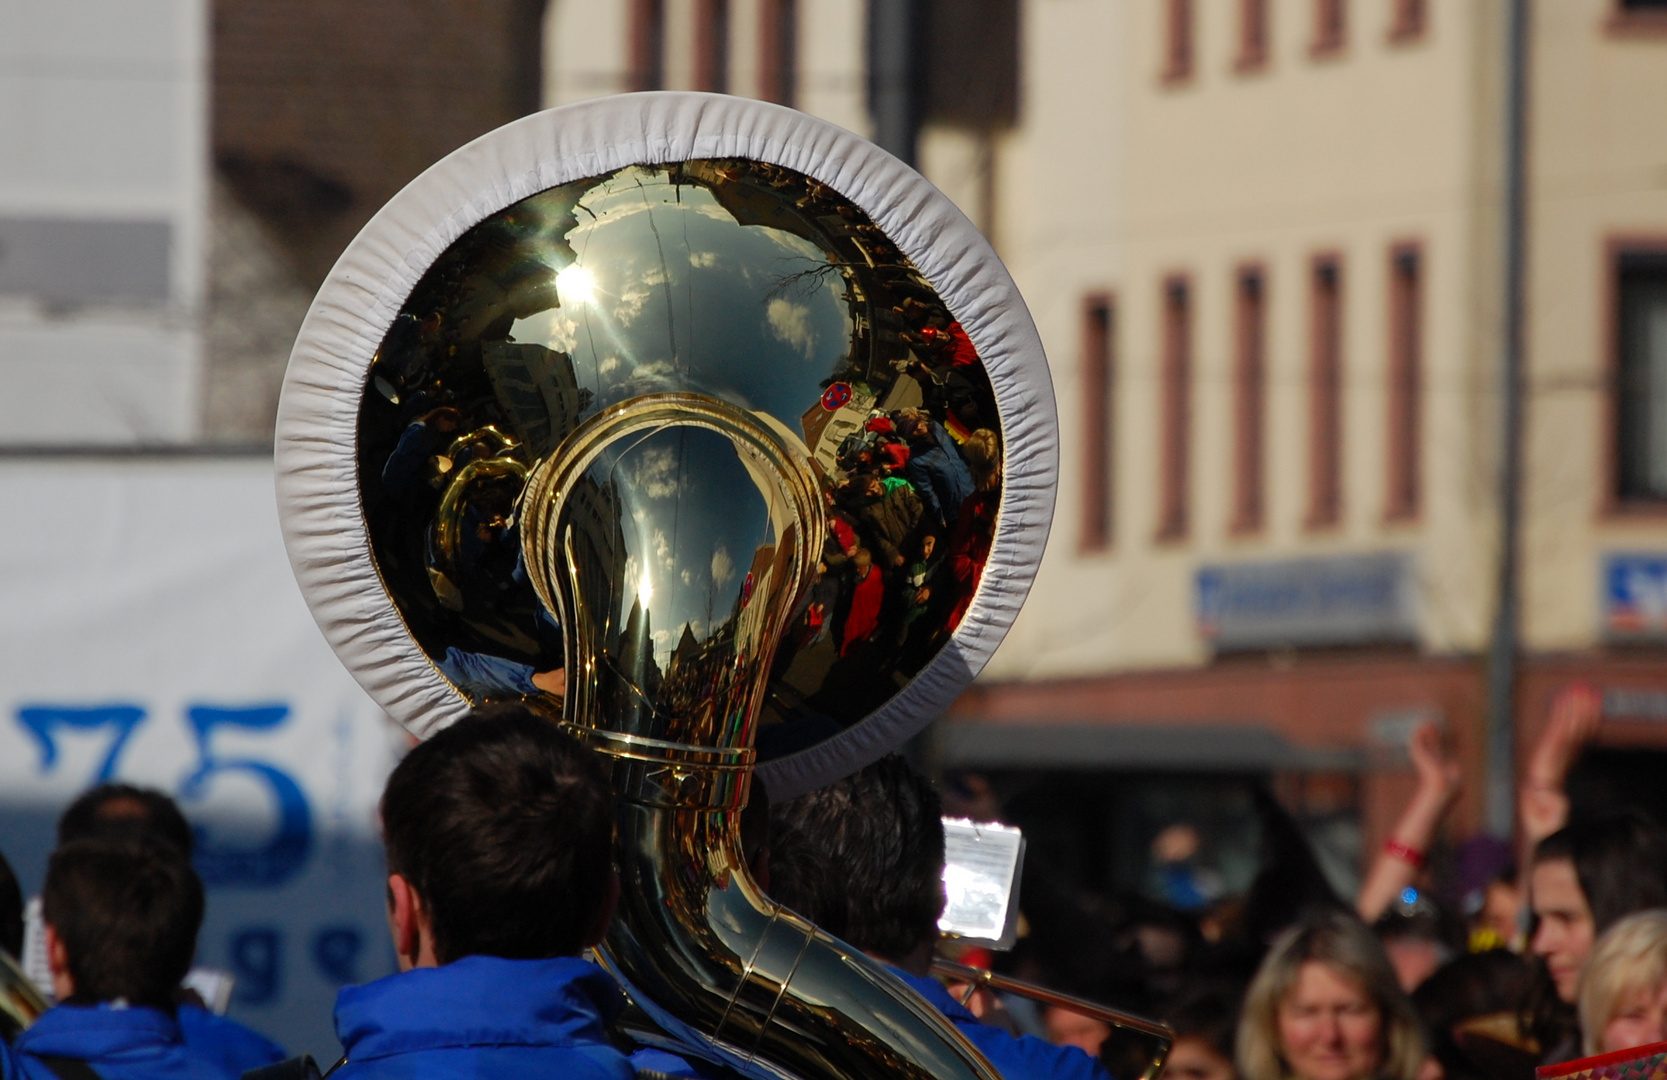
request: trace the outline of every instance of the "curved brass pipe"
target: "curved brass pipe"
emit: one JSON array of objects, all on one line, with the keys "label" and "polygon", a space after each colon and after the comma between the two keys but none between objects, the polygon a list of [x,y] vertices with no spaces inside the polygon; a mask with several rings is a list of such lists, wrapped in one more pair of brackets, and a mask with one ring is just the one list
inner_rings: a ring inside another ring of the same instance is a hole
[{"label": "curved brass pipe", "polygon": [[[681,1042],[754,1076],[866,1080],[883,1075],[922,1080],[1000,1080],[999,1075],[945,1017],[878,964],[766,898],[750,878],[737,828],[751,776],[756,718],[775,648],[797,600],[812,578],[826,529],[817,485],[803,443],[777,422],[706,395],[679,392],[647,395],[616,405],[581,425],[531,477],[522,504],[525,559],[536,592],[569,629],[565,727],[610,759],[617,797],[616,856],[623,891],[620,909],[599,954],[655,1024]],[[758,491],[738,493],[736,507],[767,506],[775,539],[757,551],[747,587],[722,627],[704,626],[698,659],[668,658],[665,671],[644,651],[652,596],[646,570],[625,552],[624,522],[655,513],[675,514],[674,499],[630,501],[616,474],[636,446],[662,432],[691,426],[726,436]]]}]

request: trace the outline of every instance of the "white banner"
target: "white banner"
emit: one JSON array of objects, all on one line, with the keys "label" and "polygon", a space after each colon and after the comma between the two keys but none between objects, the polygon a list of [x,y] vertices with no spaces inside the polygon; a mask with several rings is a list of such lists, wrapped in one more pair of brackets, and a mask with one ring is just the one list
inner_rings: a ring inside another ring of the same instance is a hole
[{"label": "white banner", "polygon": [[393,970],[383,913],[383,869],[374,816],[383,781],[408,742],[348,676],[322,639],[293,581],[275,515],[270,458],[0,459],[0,504],[8,510],[0,539],[0,846],[29,894],[38,893],[58,814],[79,792],[107,778],[158,788],[176,798],[197,831],[196,861],[210,898],[197,963],[231,971],[238,981],[230,1014],[274,1037],[292,1053],[310,1052],[326,1063],[337,1055],[330,1014],[337,989]]}]

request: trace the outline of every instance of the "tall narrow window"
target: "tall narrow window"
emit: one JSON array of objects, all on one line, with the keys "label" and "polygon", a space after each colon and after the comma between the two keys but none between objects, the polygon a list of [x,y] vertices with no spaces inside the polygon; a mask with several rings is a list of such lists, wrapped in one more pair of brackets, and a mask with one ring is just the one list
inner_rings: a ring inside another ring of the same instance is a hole
[{"label": "tall narrow window", "polygon": [[1166,280],[1163,287],[1160,464],[1160,496],[1157,538],[1163,540],[1183,538],[1188,530],[1190,467],[1191,373],[1191,319],[1190,286],[1186,278],[1177,276]]},{"label": "tall narrow window", "polygon": [[1344,48],[1346,41],[1346,0],[1314,0],[1314,29],[1310,52],[1317,57],[1337,53]]},{"label": "tall narrow window", "polygon": [[1083,441],[1084,494],[1081,543],[1086,550],[1097,550],[1110,546],[1113,534],[1114,492],[1113,396],[1115,392],[1114,307],[1109,295],[1089,296],[1084,304],[1082,388],[1085,437]]},{"label": "tall narrow window", "polygon": [[1255,70],[1266,66],[1269,51],[1268,0],[1239,0],[1239,43],[1238,54],[1235,60],[1235,69],[1242,72]]},{"label": "tall narrow window", "polygon": [[1621,252],[1617,257],[1616,376],[1617,495],[1629,502],[1667,502],[1667,250]]},{"label": "tall narrow window", "polygon": [[1313,262],[1311,272],[1310,427],[1310,492],[1308,522],[1311,527],[1326,527],[1339,522],[1341,509],[1341,469],[1342,345],[1340,265],[1336,256],[1319,256]]},{"label": "tall narrow window", "polygon": [[630,83],[633,90],[657,90],[664,88],[664,39],[665,21],[664,0],[632,0],[630,11]]},{"label": "tall narrow window", "polygon": [[1237,276],[1235,292],[1234,423],[1234,491],[1231,530],[1241,533],[1256,532],[1263,526],[1265,506],[1265,412],[1266,390],[1266,279],[1261,267],[1242,267]]},{"label": "tall narrow window", "polygon": [[1421,39],[1425,33],[1428,13],[1426,0],[1392,0],[1392,17],[1388,37],[1391,43],[1406,43]]},{"label": "tall narrow window", "polygon": [[784,105],[794,104],[797,79],[798,0],[762,0],[760,14],[760,98]]},{"label": "tall narrow window", "polygon": [[1416,244],[1394,246],[1390,255],[1388,402],[1388,461],[1386,517],[1392,520],[1413,518],[1419,513],[1421,497],[1422,308],[1421,254]]},{"label": "tall narrow window", "polygon": [[1163,80],[1167,82],[1185,81],[1192,76],[1194,60],[1194,33],[1192,0],[1166,0],[1164,67],[1162,73]]},{"label": "tall narrow window", "polygon": [[727,93],[729,88],[729,0],[697,0],[696,10],[694,79],[695,89],[715,93]]}]

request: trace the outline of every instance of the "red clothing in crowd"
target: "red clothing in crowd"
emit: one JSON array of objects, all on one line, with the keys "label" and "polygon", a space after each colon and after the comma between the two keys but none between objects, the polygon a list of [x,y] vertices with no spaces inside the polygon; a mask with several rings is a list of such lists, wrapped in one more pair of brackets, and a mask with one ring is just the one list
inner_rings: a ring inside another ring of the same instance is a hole
[{"label": "red clothing in crowd", "polygon": [[870,567],[865,577],[856,583],[844,628],[843,640],[840,654],[843,658],[874,633],[878,626],[884,596],[883,577],[878,567]]}]

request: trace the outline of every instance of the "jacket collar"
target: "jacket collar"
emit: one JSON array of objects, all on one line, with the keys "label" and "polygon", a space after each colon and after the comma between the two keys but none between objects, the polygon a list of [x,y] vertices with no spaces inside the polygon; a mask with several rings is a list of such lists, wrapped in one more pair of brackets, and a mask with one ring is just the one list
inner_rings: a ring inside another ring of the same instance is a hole
[{"label": "jacket collar", "polygon": [[930,976],[916,976],[895,967],[888,966],[888,970],[951,1020],[977,1022],[977,1017],[956,999],[941,982]]},{"label": "jacket collar", "polygon": [[624,1009],[624,998],[612,978],[595,965],[572,956],[541,960],[514,960],[485,956],[469,956],[440,967],[416,969],[341,991],[335,1010],[336,1031],[351,1060],[363,1060],[413,1051],[466,1046],[491,1045],[563,1046],[608,1042],[606,1027]]},{"label": "jacket collar", "polygon": [[158,1009],[101,1004],[96,1006],[58,1005],[44,1013],[33,1025],[18,1036],[14,1046],[16,1052],[42,1056],[60,1056],[91,1060],[144,1051],[159,1052],[182,1044],[182,1035],[176,1020]]}]

